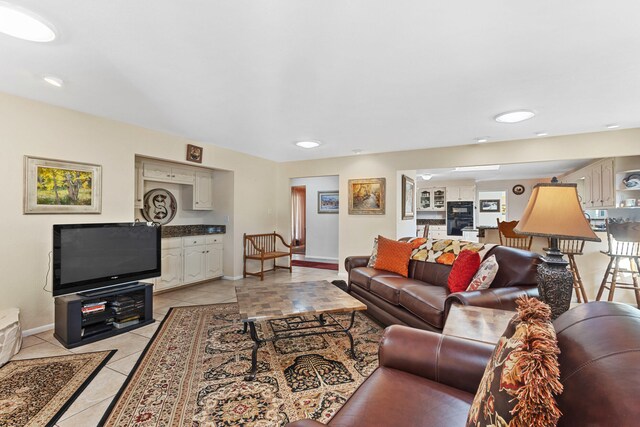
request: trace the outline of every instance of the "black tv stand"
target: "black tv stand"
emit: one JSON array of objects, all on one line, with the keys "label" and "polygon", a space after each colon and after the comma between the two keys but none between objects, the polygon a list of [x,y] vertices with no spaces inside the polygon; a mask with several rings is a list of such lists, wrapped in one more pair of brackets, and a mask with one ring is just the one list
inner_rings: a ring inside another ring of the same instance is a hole
[{"label": "black tv stand", "polygon": [[[94,292],[87,292],[59,297],[55,298],[55,327],[54,336],[67,348],[73,348],[126,332],[153,323],[153,284],[138,282],[133,282]],[[95,312],[83,313],[83,308],[96,306],[105,308]]]}]

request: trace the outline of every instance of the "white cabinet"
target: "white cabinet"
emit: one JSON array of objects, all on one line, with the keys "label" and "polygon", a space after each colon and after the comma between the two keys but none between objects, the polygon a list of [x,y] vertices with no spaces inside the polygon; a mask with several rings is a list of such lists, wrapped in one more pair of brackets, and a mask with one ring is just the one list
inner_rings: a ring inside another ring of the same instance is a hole
[{"label": "white cabinet", "polygon": [[613,158],[607,158],[575,171],[565,176],[562,181],[564,182],[577,184],[577,189],[581,204],[584,209],[607,207],[615,207],[614,168],[614,162]]},{"label": "white cabinet", "polygon": [[155,280],[155,290],[160,291],[179,286],[219,277],[223,276],[223,257],[224,251],[222,235],[202,235],[200,236],[193,236],[162,239],[162,250],[161,254],[162,264],[161,276]]},{"label": "white cabinet", "polygon": [[184,167],[174,166],[166,164],[156,163],[144,161],[142,164],[143,176],[146,179],[162,182],[169,182],[189,184],[194,184],[195,180],[195,174],[194,170]]},{"label": "white cabinet", "polygon": [[615,207],[615,195],[614,168],[614,161],[611,157],[611,159],[607,159],[602,162],[601,167],[602,171],[601,176],[601,186],[602,206],[609,207]]},{"label": "white cabinet", "polygon": [[144,205],[144,181],[141,162],[136,162],[135,167],[135,177],[136,181],[135,186],[135,191],[134,208],[139,209],[143,209]]},{"label": "white cabinet", "polygon": [[447,238],[447,236],[446,225],[432,225],[430,226],[429,227],[429,231],[428,238],[433,239],[443,239]]},{"label": "white cabinet", "polygon": [[451,186],[446,188],[446,201],[475,201],[475,186]]},{"label": "white cabinet", "polygon": [[155,282],[155,289],[156,291],[172,288],[183,284],[183,263],[182,238],[166,238],[162,239],[161,262],[161,277],[157,278]]},{"label": "white cabinet", "polygon": [[446,196],[445,198],[446,191],[444,187],[428,187],[426,188],[422,188],[417,190],[418,203],[417,210],[422,211],[441,211],[445,210],[446,200]]},{"label": "white cabinet", "polygon": [[196,210],[213,210],[213,174],[209,172],[203,172],[197,171],[195,177],[195,183],[191,191],[184,191],[183,204],[185,209]]}]

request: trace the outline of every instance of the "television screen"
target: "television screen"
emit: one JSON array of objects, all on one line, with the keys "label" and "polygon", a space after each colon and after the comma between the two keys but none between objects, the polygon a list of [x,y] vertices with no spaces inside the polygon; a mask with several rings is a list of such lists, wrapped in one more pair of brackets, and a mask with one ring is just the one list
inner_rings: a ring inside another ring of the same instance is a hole
[{"label": "television screen", "polygon": [[108,224],[86,224],[54,225],[53,236],[53,295],[56,296],[130,282],[160,275],[161,268],[160,255],[161,241],[160,228],[153,223],[110,223]]}]

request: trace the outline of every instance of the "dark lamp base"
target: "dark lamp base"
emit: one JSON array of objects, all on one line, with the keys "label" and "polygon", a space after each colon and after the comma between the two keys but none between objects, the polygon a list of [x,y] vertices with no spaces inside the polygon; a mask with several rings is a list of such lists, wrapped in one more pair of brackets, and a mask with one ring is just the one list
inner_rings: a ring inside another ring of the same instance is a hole
[{"label": "dark lamp base", "polygon": [[567,268],[568,262],[563,259],[563,254],[555,248],[553,248],[547,251],[547,256],[542,258],[543,262],[538,266],[537,273],[538,288],[541,300],[550,306],[553,320],[569,309],[573,290],[573,279],[572,274]]}]

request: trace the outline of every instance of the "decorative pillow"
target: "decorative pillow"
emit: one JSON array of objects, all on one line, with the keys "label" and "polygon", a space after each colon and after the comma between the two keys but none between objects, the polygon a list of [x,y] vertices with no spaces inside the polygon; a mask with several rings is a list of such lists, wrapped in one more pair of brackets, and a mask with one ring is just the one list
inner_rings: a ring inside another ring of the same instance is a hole
[{"label": "decorative pillow", "polygon": [[495,255],[491,255],[481,263],[478,270],[472,279],[467,289],[465,290],[469,291],[485,289],[489,288],[492,282],[495,278],[497,274],[499,267]]},{"label": "decorative pillow", "polygon": [[468,250],[462,250],[454,262],[448,277],[448,287],[451,293],[456,292],[464,291],[468,288],[469,284],[476,273],[480,265],[480,255],[476,252]]},{"label": "decorative pillow", "polygon": [[412,251],[418,248],[427,242],[427,239],[422,237],[414,237],[409,240],[409,242],[412,246]]},{"label": "decorative pillow", "polygon": [[374,238],[374,244],[373,246],[371,255],[368,262],[367,267],[372,268],[374,268],[378,253],[378,237]]},{"label": "decorative pillow", "polygon": [[410,243],[400,242],[382,237],[383,236],[378,236],[378,245],[377,258],[375,262],[375,268],[397,273],[405,277],[408,277],[408,267],[412,250],[412,247]]},{"label": "decorative pillow", "polygon": [[563,387],[559,380],[560,373],[557,356],[560,352],[557,343],[555,331],[550,320],[551,312],[549,306],[536,299],[524,296],[517,299],[518,313],[510,323],[498,343],[487,366],[467,419],[467,426],[556,426],[561,414],[554,397],[562,393]]}]

